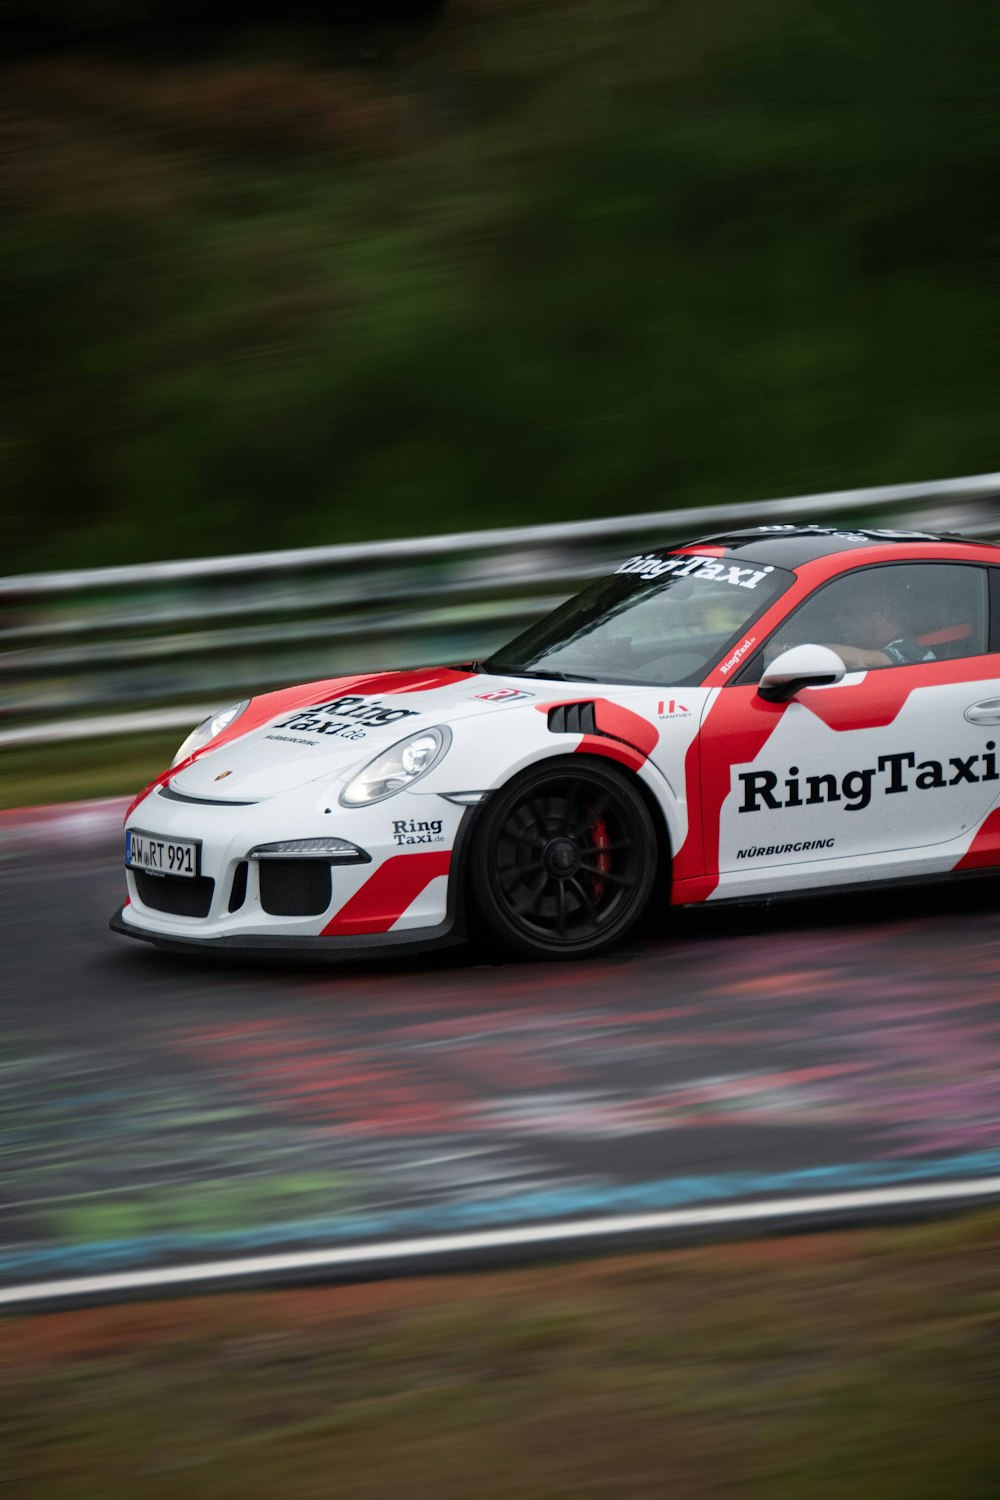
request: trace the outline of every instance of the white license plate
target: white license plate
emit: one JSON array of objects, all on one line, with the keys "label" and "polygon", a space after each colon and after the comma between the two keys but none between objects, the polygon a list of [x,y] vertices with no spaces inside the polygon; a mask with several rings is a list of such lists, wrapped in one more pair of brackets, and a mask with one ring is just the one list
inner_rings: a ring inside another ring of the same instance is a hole
[{"label": "white license plate", "polygon": [[159,875],[168,875],[194,878],[200,874],[200,841],[182,840],[136,830],[128,830],[125,839],[125,867]]}]

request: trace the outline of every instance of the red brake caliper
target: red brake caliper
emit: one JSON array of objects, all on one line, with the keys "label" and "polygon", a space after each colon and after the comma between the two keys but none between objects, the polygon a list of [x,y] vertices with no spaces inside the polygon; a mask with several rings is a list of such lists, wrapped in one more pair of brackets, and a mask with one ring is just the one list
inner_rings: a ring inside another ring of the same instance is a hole
[{"label": "red brake caliper", "polygon": [[[597,851],[595,862],[597,869],[602,873],[608,873],[611,868],[611,855],[605,851],[610,842],[606,823],[603,818],[598,818],[592,825],[591,831],[594,845]],[[604,894],[605,884],[595,875],[592,879],[592,889],[594,900],[599,901]]]}]

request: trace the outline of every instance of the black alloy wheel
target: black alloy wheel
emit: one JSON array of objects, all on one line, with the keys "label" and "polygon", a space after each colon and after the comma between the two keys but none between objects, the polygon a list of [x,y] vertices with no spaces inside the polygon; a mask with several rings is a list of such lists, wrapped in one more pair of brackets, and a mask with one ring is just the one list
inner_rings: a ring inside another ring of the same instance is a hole
[{"label": "black alloy wheel", "polygon": [[471,876],[477,911],[488,929],[509,949],[532,958],[560,958],[596,954],[618,941],[637,923],[650,897],[656,875],[657,847],[651,815],[639,791],[621,773],[596,763],[558,759],[532,768],[492,795],[486,804],[472,851]]}]

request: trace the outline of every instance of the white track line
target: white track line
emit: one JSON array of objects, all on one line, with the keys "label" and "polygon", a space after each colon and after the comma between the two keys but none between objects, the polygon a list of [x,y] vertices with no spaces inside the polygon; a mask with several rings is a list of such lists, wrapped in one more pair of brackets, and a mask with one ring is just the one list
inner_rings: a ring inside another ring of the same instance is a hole
[{"label": "white track line", "polygon": [[231,1282],[244,1278],[277,1277],[287,1273],[353,1268],[409,1260],[425,1263],[437,1256],[663,1231],[764,1224],[771,1221],[972,1200],[1000,1197],[1000,1176],[970,1180],[768,1200],[756,1203],[581,1220],[502,1230],[374,1243],[335,1249],[284,1253],[36,1283],[0,1290],[0,1307],[73,1299],[100,1298],[125,1292],[163,1291],[204,1282]]}]

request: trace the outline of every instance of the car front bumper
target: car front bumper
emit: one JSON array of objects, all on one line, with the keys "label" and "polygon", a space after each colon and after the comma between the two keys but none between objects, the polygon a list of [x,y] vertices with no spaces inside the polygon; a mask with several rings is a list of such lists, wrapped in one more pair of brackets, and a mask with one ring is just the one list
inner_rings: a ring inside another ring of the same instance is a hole
[{"label": "car front bumper", "polygon": [[[341,955],[415,951],[460,941],[457,858],[473,813],[436,796],[401,793],[389,810],[378,807],[330,815],[317,801],[314,788],[252,804],[203,804],[150,793],[129,816],[125,829],[163,840],[196,841],[200,847],[197,879],[125,870],[128,899],[111,920],[113,931],[168,948],[205,952]],[[326,896],[307,908],[269,903],[266,888],[297,864],[320,866],[329,878]],[[277,841],[337,837],[365,852],[365,862],[268,858],[261,847]],[[430,836],[409,829],[432,828]],[[406,825],[402,844],[396,831]]]}]

